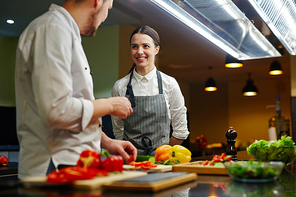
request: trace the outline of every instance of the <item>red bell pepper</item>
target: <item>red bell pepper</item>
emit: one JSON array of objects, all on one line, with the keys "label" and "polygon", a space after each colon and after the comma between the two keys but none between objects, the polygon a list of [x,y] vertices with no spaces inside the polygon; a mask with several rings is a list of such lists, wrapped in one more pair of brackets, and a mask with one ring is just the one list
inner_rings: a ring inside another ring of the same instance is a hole
[{"label": "red bell pepper", "polygon": [[77,162],[77,167],[94,168],[98,168],[100,167],[101,159],[100,154],[97,153],[97,152],[90,150],[84,150],[80,155],[80,157],[78,161]]},{"label": "red bell pepper", "polygon": [[209,161],[207,160],[202,164],[204,165],[208,165],[209,163]]},{"label": "red bell pepper", "polygon": [[102,157],[104,156],[108,157],[104,160],[101,160],[101,163],[100,168],[109,172],[113,172],[116,171],[121,172],[123,171],[123,167],[124,161],[122,157],[118,155],[113,155],[111,156],[108,151],[104,149],[104,150],[101,151],[101,155]]},{"label": "red bell pepper", "polygon": [[97,176],[107,176],[108,174],[108,172],[107,171],[94,168],[74,167],[67,167],[62,169],[58,171],[53,171],[49,174],[47,176],[47,182],[54,183],[70,183],[79,180],[86,180],[91,179]]},{"label": "red bell pepper", "polygon": [[228,155],[224,157],[223,160],[226,161],[231,161],[232,157],[233,156]]},{"label": "red bell pepper", "polygon": [[47,182],[52,183],[66,183],[70,182],[67,178],[65,174],[63,173],[58,172],[60,171],[52,171],[51,173],[47,175]]},{"label": "red bell pepper", "polygon": [[136,162],[134,161],[130,163],[131,166],[140,167],[142,164],[142,162]]},{"label": "red bell pepper", "polygon": [[144,161],[140,162],[131,162],[130,165],[132,166],[139,167],[143,169],[148,170],[150,169],[159,166],[156,164],[151,164],[151,161]]},{"label": "red bell pepper", "polygon": [[8,162],[9,162],[9,160],[6,156],[2,155],[0,157],[0,165],[1,167],[6,166],[7,166]]},{"label": "red bell pepper", "polygon": [[128,158],[128,162],[130,162],[134,161],[134,159],[133,155],[130,155],[129,160]]}]

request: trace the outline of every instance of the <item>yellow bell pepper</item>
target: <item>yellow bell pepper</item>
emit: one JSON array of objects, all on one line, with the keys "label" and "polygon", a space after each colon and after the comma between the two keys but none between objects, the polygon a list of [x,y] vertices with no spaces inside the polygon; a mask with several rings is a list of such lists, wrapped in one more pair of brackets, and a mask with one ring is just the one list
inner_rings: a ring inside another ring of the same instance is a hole
[{"label": "yellow bell pepper", "polygon": [[170,161],[171,162],[176,163],[180,162],[178,163],[187,163],[191,161],[191,155],[192,155],[190,151],[186,148],[184,146],[178,145],[174,145],[170,151],[169,157]]}]

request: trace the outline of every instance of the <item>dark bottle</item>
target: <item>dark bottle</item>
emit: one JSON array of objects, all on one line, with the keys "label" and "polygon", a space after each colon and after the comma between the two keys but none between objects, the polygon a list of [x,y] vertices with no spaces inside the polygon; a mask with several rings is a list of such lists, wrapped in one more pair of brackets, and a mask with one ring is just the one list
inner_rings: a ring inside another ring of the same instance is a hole
[{"label": "dark bottle", "polygon": [[237,135],[237,132],[232,128],[234,127],[230,127],[229,130],[226,131],[225,135],[227,139],[226,155],[231,155],[233,161],[237,161],[237,150],[235,146],[236,139]]}]

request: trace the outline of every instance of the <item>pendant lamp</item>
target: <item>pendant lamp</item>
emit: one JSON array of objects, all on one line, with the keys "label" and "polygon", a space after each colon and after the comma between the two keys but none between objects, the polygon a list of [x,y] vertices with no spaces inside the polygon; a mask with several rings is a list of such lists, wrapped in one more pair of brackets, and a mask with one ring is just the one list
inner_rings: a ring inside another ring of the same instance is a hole
[{"label": "pendant lamp", "polygon": [[239,68],[243,66],[243,62],[240,60],[239,60],[228,54],[227,54],[225,63],[225,67],[230,68]]},{"label": "pendant lamp", "polygon": [[[210,92],[218,90],[217,89],[217,88],[215,80],[211,77],[211,73],[210,74],[210,76],[207,80],[205,86],[205,91],[210,91]],[[209,67],[210,72],[212,72],[211,71],[212,67]]]},{"label": "pendant lamp", "polygon": [[251,79],[251,73],[249,73],[248,76],[247,84],[246,85],[243,89],[242,92],[244,96],[256,96],[258,94],[258,90],[256,86],[254,85],[252,80]]},{"label": "pendant lamp", "polygon": [[270,67],[270,69],[269,74],[272,75],[279,75],[283,73],[281,65],[276,59],[275,61],[273,61]]}]

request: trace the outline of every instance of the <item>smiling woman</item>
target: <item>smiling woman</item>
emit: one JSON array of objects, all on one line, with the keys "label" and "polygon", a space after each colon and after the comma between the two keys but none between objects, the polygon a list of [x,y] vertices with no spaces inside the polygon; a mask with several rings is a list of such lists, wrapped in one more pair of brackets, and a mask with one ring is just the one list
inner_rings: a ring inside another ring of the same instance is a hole
[{"label": "smiling woman", "polygon": [[[122,139],[130,141],[137,147],[139,155],[154,155],[156,148],[164,144],[179,145],[188,137],[189,133],[187,123],[185,101],[179,86],[175,78],[169,76],[162,72],[157,70],[154,61],[160,49],[160,40],[157,32],[149,26],[142,26],[133,31],[130,38],[131,53],[131,57],[134,63],[130,73],[116,82],[113,88],[112,96],[125,96],[129,98],[133,108],[133,113],[125,119],[122,119],[112,116],[113,129],[116,139]],[[172,126],[172,135],[169,127]]]}]

